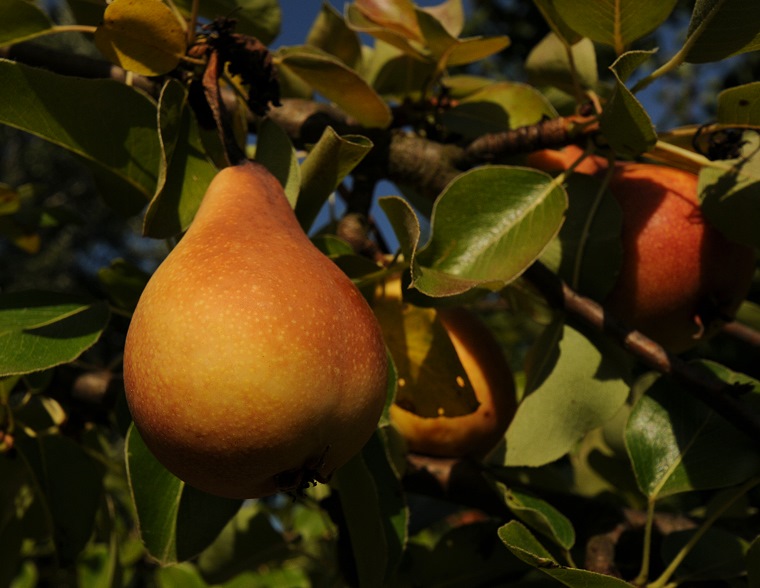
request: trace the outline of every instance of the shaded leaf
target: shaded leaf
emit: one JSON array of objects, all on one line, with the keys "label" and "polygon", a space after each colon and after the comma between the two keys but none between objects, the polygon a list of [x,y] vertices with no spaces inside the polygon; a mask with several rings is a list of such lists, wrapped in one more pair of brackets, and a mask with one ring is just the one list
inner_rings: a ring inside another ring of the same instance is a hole
[{"label": "shaded leaf", "polygon": [[372,147],[372,143],[363,136],[355,135],[340,136],[328,125],[316,145],[311,150],[301,166],[301,187],[295,209],[296,216],[304,229],[311,227],[324,203],[342,181],[366,155]]},{"label": "shaded leaf", "polygon": [[665,21],[675,6],[678,0],[596,0],[580,3],[570,0],[553,0],[553,7],[567,25],[582,36],[588,37],[594,41],[614,47],[617,53],[621,54],[630,44],[648,34]]},{"label": "shaded leaf", "polygon": [[385,586],[392,577],[401,560],[407,537],[407,529],[409,513],[398,476],[390,464],[382,438],[382,431],[377,431],[361,452],[335,473],[334,481],[346,525],[359,580],[360,586]]},{"label": "shaded leaf", "polygon": [[293,208],[295,208],[301,186],[302,177],[297,155],[291,140],[282,128],[270,118],[265,118],[258,126],[256,150],[254,160],[266,167],[278,180],[283,187],[288,200]]},{"label": "shaded leaf", "polygon": [[561,566],[553,557],[522,524],[516,521],[511,521],[499,529],[498,533],[500,538],[505,545],[513,554],[526,563],[538,569],[563,584],[572,588],[630,588],[630,584],[620,579],[585,570]]},{"label": "shaded leaf", "polygon": [[62,565],[71,565],[92,535],[95,517],[103,490],[102,479],[105,472],[104,465],[90,457],[83,448],[71,439],[60,435],[43,435],[33,438],[22,435],[16,441],[16,446],[28,462],[35,475],[41,492],[45,499],[53,523],[56,551]]},{"label": "shaded leaf", "polygon": [[184,588],[207,588],[208,584],[203,579],[197,570],[191,564],[185,563],[176,564],[178,565],[162,567],[155,571],[155,580],[158,588],[175,588],[181,586]]},{"label": "shaded leaf", "polygon": [[349,28],[342,16],[334,7],[327,2],[323,2],[321,9],[307,36],[306,43],[334,56],[351,68],[356,68],[360,65],[362,57],[361,43],[358,34]]},{"label": "shaded leaf", "polygon": [[692,63],[702,63],[718,61],[732,55],[760,49],[760,31],[757,26],[760,21],[760,3],[741,0],[696,0],[687,33],[685,61]]},{"label": "shaded leaf", "polygon": [[278,67],[287,69],[305,81],[321,94],[333,102],[347,114],[364,126],[384,128],[390,124],[392,117],[388,104],[382,100],[359,74],[345,65],[342,61],[331,55],[314,47],[302,46],[281,49],[275,57]]},{"label": "shaded leaf", "polygon": [[8,453],[0,454],[0,543],[3,547],[3,551],[0,555],[0,585],[8,586],[16,570],[21,554],[21,545],[26,538],[43,543],[52,536],[52,523],[45,499],[41,493],[33,472],[21,451],[14,454]]},{"label": "shaded leaf", "polygon": [[175,68],[186,51],[186,34],[180,22],[168,6],[159,0],[114,0],[106,7],[102,23],[95,32],[95,44],[104,56],[117,65],[141,75],[154,76],[165,74]]},{"label": "shaded leaf", "polygon": [[0,23],[4,24],[0,31],[0,47],[31,39],[48,31],[53,25],[48,16],[33,3],[26,0],[4,0],[0,5]]},{"label": "shaded leaf", "polygon": [[[236,23],[235,32],[251,36],[256,38],[266,45],[270,44],[280,32],[281,20],[281,10],[279,0],[199,0],[199,14],[211,21],[222,16],[229,16],[235,19]],[[193,0],[172,0],[174,4],[180,9],[184,16],[189,17],[192,10]]]},{"label": "shaded leaf", "polygon": [[257,502],[245,506],[228,522],[219,535],[198,557],[197,566],[204,580],[212,584],[220,584],[226,582],[245,570],[255,569],[271,561],[284,559],[289,551],[288,545],[283,536],[272,527],[269,514]]},{"label": "shaded leaf", "polygon": [[431,236],[428,242],[412,259],[413,286],[426,295],[438,297],[459,294],[480,286],[500,288],[520,275],[541,253],[560,228],[567,204],[567,198],[563,189],[547,174],[532,169],[502,166],[491,166],[466,172],[457,177],[436,200],[431,219]]},{"label": "shaded leaf", "polygon": [[460,100],[457,106],[445,112],[442,119],[447,128],[451,131],[473,139],[485,133],[503,131],[536,123],[545,118],[556,118],[557,113],[548,100],[531,85],[513,82],[495,82]]},{"label": "shaded leaf", "polygon": [[[625,432],[626,447],[641,491],[650,499],[659,498],[682,492],[726,487],[741,483],[760,471],[760,457],[751,441],[741,432],[674,381],[660,376],[633,407]],[[694,365],[704,370],[706,375],[717,376],[728,384],[739,382],[752,385],[753,391],[742,396],[748,410],[760,410],[760,384],[746,377],[735,374],[719,365],[707,362],[701,362]]]},{"label": "shaded leaf", "polygon": [[622,221],[622,213],[617,202],[608,191],[601,192],[602,182],[597,178],[581,174],[571,174],[564,185],[568,193],[569,205],[565,221],[557,238],[551,242],[541,258],[545,265],[560,276],[573,288],[598,300],[603,300],[616,283],[622,255],[620,236]]},{"label": "shaded leaf", "polygon": [[102,268],[98,271],[98,279],[110,301],[117,307],[131,313],[135,308],[150,275],[137,267],[122,259],[114,259],[108,267]]},{"label": "shaded leaf", "polygon": [[390,44],[377,40],[373,49],[363,69],[362,75],[378,94],[385,96],[394,96],[400,99],[418,97],[424,92],[426,81],[433,78],[435,71],[435,62],[415,58]]},{"label": "shaded leaf", "polygon": [[624,82],[636,67],[650,56],[653,52],[643,51],[632,51],[620,56],[610,68],[616,78],[615,88],[612,95],[604,109],[600,118],[600,128],[612,148],[619,154],[626,156],[634,157],[653,148],[657,140],[657,135],[650,118],[643,106],[626,87]]},{"label": "shaded leaf", "polygon": [[84,158],[92,170],[101,193],[108,204],[124,214],[134,214],[144,206],[155,191],[160,158],[160,148],[156,131],[156,108],[154,103],[142,93],[121,83],[110,80],[94,80],[61,75],[0,59],[0,122],[33,134],[62,147]]},{"label": "shaded leaf", "polygon": [[[591,89],[595,87],[598,81],[596,54],[593,42],[589,39],[585,38],[568,47],[555,33],[548,33],[531,51],[524,65],[532,85],[551,85],[573,95],[577,89]],[[572,55],[572,65],[568,52]]]},{"label": "shaded leaf", "polygon": [[551,462],[565,455],[583,435],[612,418],[624,403],[630,391],[613,359],[599,350],[594,344],[572,327],[555,323],[547,328],[531,351],[526,364],[526,396],[519,405],[506,436],[507,447],[505,466],[540,466]]},{"label": "shaded leaf", "polygon": [[[697,542],[676,570],[675,578],[693,581],[725,580],[742,576],[745,572],[745,553],[747,549],[746,541],[727,531],[717,528],[710,528]],[[664,538],[662,548],[663,561],[670,562],[695,534],[697,530],[691,529],[667,534]]]},{"label": "shaded leaf", "polygon": [[491,520],[473,522],[455,527],[443,533],[431,549],[415,543],[410,543],[403,571],[411,576],[410,586],[453,586],[470,587],[503,586],[506,579],[524,573],[525,567],[518,559],[505,554],[493,540],[498,529],[498,523]]},{"label": "shaded leaf", "polygon": [[760,218],[760,136],[754,132],[745,133],[746,143],[742,148],[742,157],[738,159],[719,161],[720,165],[706,165],[700,170],[698,187],[701,210],[710,223],[722,231],[733,240],[754,247],[760,247],[760,233],[757,229]]},{"label": "shaded leaf", "polygon": [[411,3],[407,3],[412,7],[413,17],[400,20],[397,26],[389,26],[385,24],[380,24],[374,21],[361,11],[355,3],[347,5],[345,13],[347,25],[356,32],[370,35],[381,41],[398,49],[416,60],[430,62],[429,53],[423,42],[422,33],[417,22],[416,14]]},{"label": "shaded leaf", "polygon": [[582,36],[571,28],[562,18],[556,8],[553,0],[534,0],[534,3],[539,10],[552,31],[556,35],[569,44],[574,44],[581,40]]},{"label": "shaded leaf", "polygon": [[571,522],[555,508],[545,501],[531,494],[508,488],[502,484],[499,484],[507,505],[517,519],[547,537],[553,542],[567,551],[575,544],[575,532]]},{"label": "shaded leaf", "polygon": [[421,233],[420,223],[412,208],[405,199],[395,196],[388,196],[379,199],[379,205],[385,214],[389,221],[400,246],[401,252],[405,259],[411,259],[413,253],[419,244]]},{"label": "shaded leaf", "polygon": [[417,21],[417,11],[415,5],[409,0],[380,1],[376,0],[357,0],[350,8],[360,12],[362,16],[380,28],[385,29],[410,40],[423,40]]},{"label": "shaded leaf", "polygon": [[717,117],[717,122],[723,124],[737,124],[760,125],[760,82],[753,82],[724,90],[718,94]]},{"label": "shaded leaf", "polygon": [[109,319],[108,305],[101,301],[86,300],[75,296],[38,291],[26,291],[0,295],[0,376],[34,372],[72,361],[99,339]]},{"label": "shaded leaf", "polygon": [[760,588],[760,536],[757,536],[752,542],[746,553],[746,557],[748,580],[748,588]]},{"label": "shaded leaf", "polygon": [[182,482],[160,464],[145,445],[133,424],[127,435],[125,449],[129,486],[138,518],[141,539],[152,556],[163,564],[186,560],[198,554],[210,544],[239,509],[242,501],[221,498],[204,493]]},{"label": "shaded leaf", "polygon": [[452,37],[457,37],[461,34],[465,24],[465,12],[462,0],[445,0],[434,6],[422,7],[421,10],[433,16],[444,28]]},{"label": "shaded leaf", "polygon": [[168,238],[179,234],[187,229],[192,221],[208,186],[217,170],[205,155],[197,121],[187,99],[187,92],[181,83],[171,79],[162,88],[158,108],[159,139],[161,144],[161,164],[155,193],[146,211],[143,226],[143,235],[155,238]]}]

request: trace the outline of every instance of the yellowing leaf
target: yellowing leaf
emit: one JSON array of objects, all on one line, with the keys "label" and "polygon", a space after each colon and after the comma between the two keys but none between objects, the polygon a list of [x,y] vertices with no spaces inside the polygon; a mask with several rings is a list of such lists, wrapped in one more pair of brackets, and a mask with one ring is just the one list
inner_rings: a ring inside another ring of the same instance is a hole
[{"label": "yellowing leaf", "polygon": [[185,32],[180,22],[169,8],[159,0],[114,0],[105,10],[102,24],[95,33],[95,43],[99,50],[112,62],[130,71],[143,75],[152,76],[164,74],[176,67],[186,50],[186,39]]},{"label": "yellowing leaf", "polygon": [[356,71],[349,68],[337,58],[314,47],[303,46],[281,49],[276,59],[280,71],[288,70],[306,82],[315,90],[332,101],[345,112],[364,126],[382,128],[386,127],[390,124],[392,116],[389,107]]}]

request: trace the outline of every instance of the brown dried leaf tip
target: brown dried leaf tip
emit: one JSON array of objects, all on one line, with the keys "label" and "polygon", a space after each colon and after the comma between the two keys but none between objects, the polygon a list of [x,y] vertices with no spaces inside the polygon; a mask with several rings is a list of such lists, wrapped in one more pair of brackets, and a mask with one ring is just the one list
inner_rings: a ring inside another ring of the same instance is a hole
[{"label": "brown dried leaf tip", "polygon": [[[212,52],[217,54],[218,62],[224,66],[219,68],[220,73],[225,70],[234,76],[239,76],[248,93],[246,104],[255,115],[264,116],[271,106],[280,106],[280,90],[276,72],[269,49],[256,38],[234,32],[237,21],[231,18],[221,17],[202,27],[197,43],[189,51],[190,56],[198,58],[209,57]],[[202,95],[202,91],[196,94]]]}]

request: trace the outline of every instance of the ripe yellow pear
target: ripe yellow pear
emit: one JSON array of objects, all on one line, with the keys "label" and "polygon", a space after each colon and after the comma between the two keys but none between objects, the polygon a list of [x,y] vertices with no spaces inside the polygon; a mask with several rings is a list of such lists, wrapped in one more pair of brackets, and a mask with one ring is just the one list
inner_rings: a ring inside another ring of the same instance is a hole
[{"label": "ripe yellow pear", "polygon": [[377,426],[386,398],[387,356],[381,332],[369,305],[349,279],[328,259],[317,250],[302,231],[278,181],[263,166],[248,162],[221,170],[210,185],[191,227],[150,279],[134,312],[126,340],[124,366],[126,397],[136,426],[150,450],[164,466],[188,484],[213,494],[234,498],[255,498],[282,491],[296,491],[314,481],[324,481],[362,448]]},{"label": "ripe yellow pear", "polygon": [[[413,399],[405,404],[394,403],[390,408],[391,423],[405,441],[410,452],[441,457],[464,457],[483,458],[501,441],[516,411],[516,393],[513,375],[509,365],[492,333],[478,317],[463,307],[437,309],[436,318],[446,331],[479,404],[475,410],[466,414],[451,416],[444,414],[433,417],[423,417],[414,412]],[[391,355],[399,362],[407,351],[404,342],[391,335],[399,327],[388,322],[401,319],[401,313],[383,312],[383,307],[402,306],[401,279],[395,278],[387,281],[380,290],[373,305],[377,314],[381,317],[381,328],[388,333],[386,339]],[[449,385],[455,389],[462,385],[453,378]]]}]

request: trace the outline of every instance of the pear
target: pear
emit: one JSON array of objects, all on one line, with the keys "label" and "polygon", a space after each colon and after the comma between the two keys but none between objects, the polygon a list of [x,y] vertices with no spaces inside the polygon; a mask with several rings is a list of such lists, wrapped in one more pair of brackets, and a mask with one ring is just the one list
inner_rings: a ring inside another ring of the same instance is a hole
[{"label": "pear", "polygon": [[247,162],[221,170],[211,183],[188,231],[151,277],[136,307],[126,338],[124,364],[126,398],[136,427],[150,450],[165,467],[186,483],[208,493],[231,498],[257,498],[283,491],[296,492],[317,481],[324,482],[363,447],[376,428],[386,400],[387,354],[380,327],[362,294],[334,263],[317,250],[301,229],[278,181],[263,166]]},{"label": "pear", "polygon": [[[755,269],[755,254],[751,248],[729,240],[701,214],[698,195],[698,176],[690,172],[662,165],[627,162],[615,164],[608,188],[619,204],[622,214],[621,239],[623,254],[619,275],[604,305],[614,316],[658,342],[672,354],[686,351],[717,333],[724,322],[732,320],[749,291]],[[562,150],[539,150],[527,156],[527,164],[545,171],[565,171],[584,151],[571,144]],[[574,171],[602,177],[608,171],[608,163],[604,158],[594,156],[584,159]]]},{"label": "pear", "polygon": [[[477,405],[472,412],[454,416],[447,415],[441,410],[438,416],[426,417],[415,413],[414,398],[407,397],[403,403],[397,402],[391,405],[389,413],[392,425],[404,440],[410,452],[432,456],[453,458],[458,457],[485,458],[503,438],[516,410],[517,402],[515,381],[509,364],[492,332],[479,318],[465,307],[448,307],[435,310],[435,320],[440,322],[449,338],[474,393]],[[378,289],[373,305],[385,333],[389,351],[399,365],[407,364],[408,349],[405,342],[393,335],[403,328],[402,313],[415,311],[403,302],[401,279],[396,275]],[[450,382],[441,381],[438,389],[425,391],[444,394],[447,385],[456,390],[463,386],[453,378]],[[426,339],[432,336],[428,331],[417,335]],[[398,386],[404,386],[404,380],[400,377]]]}]

